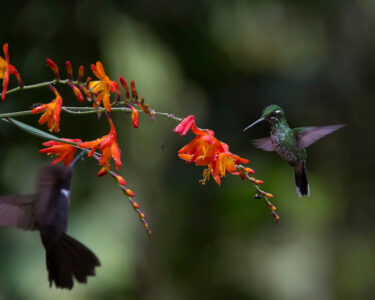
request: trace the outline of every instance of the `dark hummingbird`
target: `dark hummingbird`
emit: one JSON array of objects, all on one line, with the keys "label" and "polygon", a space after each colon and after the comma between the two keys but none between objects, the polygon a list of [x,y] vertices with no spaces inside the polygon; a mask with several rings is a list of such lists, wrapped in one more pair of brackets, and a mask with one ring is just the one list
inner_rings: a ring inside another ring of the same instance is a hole
[{"label": "dark hummingbird", "polygon": [[55,166],[51,165],[45,166],[40,169],[36,193],[29,195],[20,195],[0,196],[0,226],[14,226],[26,230],[38,230],[40,233],[41,240],[46,252],[46,264],[48,272],[48,278],[50,286],[54,283],[57,288],[72,289],[74,284],[73,277],[80,283],[87,283],[87,276],[95,276],[95,267],[101,266],[99,260],[93,252],[81,243],[73,238],[66,234],[68,222],[72,173],[73,166],[77,159],[69,166]]},{"label": "dark hummingbird", "polygon": [[270,137],[254,140],[253,142],[256,147],[268,151],[275,151],[294,168],[295,174],[295,181],[297,193],[300,197],[305,195],[310,196],[310,191],[306,173],[306,161],[307,157],[306,148],[323,137],[345,126],[345,124],[316,127],[300,127],[292,129],[289,126],[286,120],[284,112],[278,105],[269,105],[263,110],[262,117],[244,129],[244,131],[265,120],[270,124]]}]

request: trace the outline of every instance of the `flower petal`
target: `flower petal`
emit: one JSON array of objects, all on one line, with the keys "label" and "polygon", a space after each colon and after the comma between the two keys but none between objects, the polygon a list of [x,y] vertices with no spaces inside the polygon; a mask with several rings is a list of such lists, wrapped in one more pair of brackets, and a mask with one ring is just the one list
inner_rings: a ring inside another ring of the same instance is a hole
[{"label": "flower petal", "polygon": [[184,136],[190,129],[194,124],[195,126],[195,119],[194,115],[190,115],[185,118],[175,127],[173,131],[178,134],[182,136]]}]

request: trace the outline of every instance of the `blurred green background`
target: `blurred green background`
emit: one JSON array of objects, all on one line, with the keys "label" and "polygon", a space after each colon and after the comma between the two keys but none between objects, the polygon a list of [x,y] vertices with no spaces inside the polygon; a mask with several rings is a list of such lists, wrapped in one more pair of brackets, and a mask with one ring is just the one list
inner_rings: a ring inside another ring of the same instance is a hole
[{"label": "blurred green background", "polygon": [[[9,43],[11,64],[15,65],[27,85],[52,79],[52,74],[45,64],[45,58],[50,57],[63,69],[64,61],[71,60],[76,71],[81,63],[89,70],[90,63],[102,61],[109,76],[115,80],[121,74],[129,81],[134,79],[139,92],[154,109],[182,116],[194,114],[200,127],[213,129],[217,137],[230,145],[231,152],[250,159],[250,166],[256,170],[256,176],[265,181],[264,189],[275,194],[274,202],[281,217],[281,225],[275,224],[263,202],[253,198],[255,192],[249,183],[228,174],[219,188],[213,180],[204,186],[198,183],[203,169],[183,163],[175,153],[192,138],[191,134],[181,138],[172,132],[176,122],[157,116],[153,123],[147,116],[141,115],[139,129],[133,130],[129,114],[112,113],[119,133],[123,164],[122,172],[152,227],[153,237],[149,241],[138,218],[110,177],[96,178],[97,166],[96,161],[88,159],[77,165],[73,182],[72,205],[68,232],[93,250],[101,260],[102,266],[86,285],[76,284],[72,292],[48,288],[44,252],[37,233],[0,227],[0,299],[289,299],[372,299],[375,291],[374,179],[375,45],[375,2],[371,0],[351,1],[347,0],[193,1],[92,1],[1,1],[0,44]],[[296,194],[292,169],[275,154],[254,149],[250,139],[266,136],[269,128],[264,123],[243,134],[242,129],[259,117],[263,108],[272,103],[282,106],[292,127],[346,123],[347,127],[308,148],[308,173],[312,197],[299,199]],[[43,141],[5,123],[0,122],[0,194],[29,193],[34,190],[35,177],[41,164],[49,162],[49,158],[38,153]],[[63,114],[59,136],[90,140],[108,133],[105,118],[98,121],[95,115],[77,116]],[[0,105],[0,113],[30,109],[33,103],[50,101],[54,95],[46,88],[8,95]],[[60,88],[65,105],[77,105],[70,89]],[[39,128],[37,115],[18,119]],[[17,86],[12,77],[9,88]]]}]

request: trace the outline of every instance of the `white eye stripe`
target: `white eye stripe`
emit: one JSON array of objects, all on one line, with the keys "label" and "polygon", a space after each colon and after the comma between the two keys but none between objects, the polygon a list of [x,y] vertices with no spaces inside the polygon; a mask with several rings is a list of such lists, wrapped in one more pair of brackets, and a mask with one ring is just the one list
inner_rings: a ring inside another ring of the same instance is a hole
[{"label": "white eye stripe", "polygon": [[276,110],[275,113],[276,114],[280,113],[281,111],[280,110]]},{"label": "white eye stripe", "polygon": [[61,189],[60,192],[62,194],[67,198],[70,196],[70,191],[67,189]]}]

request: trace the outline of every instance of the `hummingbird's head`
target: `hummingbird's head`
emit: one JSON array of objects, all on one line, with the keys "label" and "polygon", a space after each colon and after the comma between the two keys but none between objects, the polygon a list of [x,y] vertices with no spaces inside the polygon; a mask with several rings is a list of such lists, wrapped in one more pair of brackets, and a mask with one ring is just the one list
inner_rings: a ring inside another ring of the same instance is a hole
[{"label": "hummingbird's head", "polygon": [[278,106],[273,104],[268,106],[263,110],[262,117],[263,119],[268,121],[271,123],[273,123],[281,118],[284,118],[285,116],[284,111]]},{"label": "hummingbird's head", "polygon": [[284,112],[279,106],[273,104],[268,106],[263,110],[262,115],[262,117],[247,127],[242,131],[244,131],[263,121],[267,121],[271,124],[278,122],[280,119],[285,117]]}]

